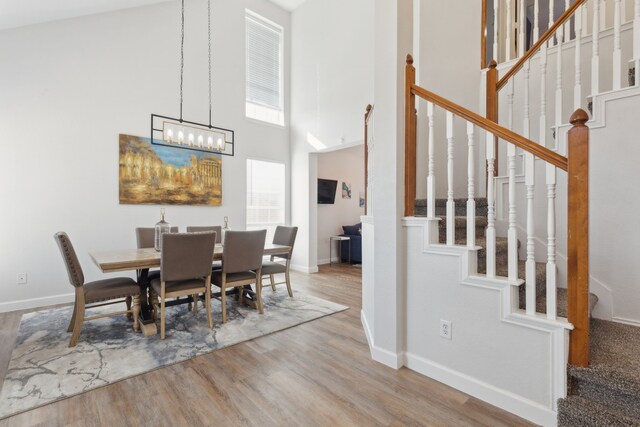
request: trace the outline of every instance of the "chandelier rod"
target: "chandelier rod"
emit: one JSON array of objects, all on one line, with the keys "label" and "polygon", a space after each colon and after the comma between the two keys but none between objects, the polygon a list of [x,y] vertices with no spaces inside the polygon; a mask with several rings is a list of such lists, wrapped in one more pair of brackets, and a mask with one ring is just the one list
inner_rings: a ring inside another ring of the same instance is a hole
[{"label": "chandelier rod", "polygon": [[184,121],[183,120],[183,86],[184,64],[184,48],[185,26],[185,0],[182,0],[181,21],[181,57],[180,80],[180,122]]},{"label": "chandelier rod", "polygon": [[211,72],[212,68],[211,63],[211,0],[208,0],[208,56],[209,78],[209,127],[212,128],[212,81]]}]

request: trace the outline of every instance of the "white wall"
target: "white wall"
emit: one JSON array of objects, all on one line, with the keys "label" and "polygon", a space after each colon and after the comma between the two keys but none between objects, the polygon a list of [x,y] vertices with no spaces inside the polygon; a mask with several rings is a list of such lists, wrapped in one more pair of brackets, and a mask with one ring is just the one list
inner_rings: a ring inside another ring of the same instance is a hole
[{"label": "white wall", "polygon": [[[5,163],[0,170],[0,198],[3,202],[0,219],[5,228],[0,249],[0,311],[64,301],[72,290],[52,235],[61,229],[68,232],[79,255],[88,281],[104,277],[88,257],[88,252],[135,247],[135,226],[152,226],[159,218],[159,206],[118,205],[118,133],[148,136],[150,113],[178,115],[180,8],[179,1],[15,29],[0,32],[0,55],[4,60],[0,73],[0,125]],[[167,221],[182,227],[192,224],[221,224],[223,216],[229,216],[231,228],[244,229],[245,223],[246,157],[283,161],[290,168],[288,129],[248,120],[244,117],[245,57],[244,12],[245,6],[285,27],[285,89],[289,88],[290,14],[264,0],[222,0],[213,3],[213,32],[214,124],[236,130],[236,157],[223,159],[223,205],[219,207],[187,207],[167,206]],[[196,122],[207,122],[207,50],[206,1],[194,0],[187,3],[185,49],[185,93],[184,116]],[[17,272],[28,272],[28,285],[16,285]],[[15,303],[35,298],[41,300]]]},{"label": "white wall", "polygon": [[296,201],[292,206],[292,222],[300,227],[292,265],[301,271],[317,271],[317,226],[315,153],[324,149],[363,143],[363,118],[366,105],[373,101],[373,5],[368,0],[308,0],[292,13],[292,79],[291,83],[292,111],[291,121],[292,165],[292,198]]},{"label": "white wall", "polygon": [[[323,153],[317,155],[318,164],[317,168],[318,178],[338,180],[335,204],[318,204],[317,219],[318,264],[328,264],[330,255],[329,242],[330,237],[343,233],[342,225],[353,225],[360,222],[360,216],[364,214],[364,207],[359,207],[359,193],[364,194],[364,158],[363,145]],[[350,199],[342,199],[341,188],[343,182],[351,184],[352,193]],[[334,260],[338,260],[337,244],[333,242],[334,246],[332,253]]]}]

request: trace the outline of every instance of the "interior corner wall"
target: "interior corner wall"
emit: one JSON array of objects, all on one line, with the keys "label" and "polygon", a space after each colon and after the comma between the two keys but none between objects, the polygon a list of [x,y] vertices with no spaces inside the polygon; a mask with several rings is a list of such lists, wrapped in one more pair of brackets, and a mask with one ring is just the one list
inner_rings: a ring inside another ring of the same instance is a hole
[{"label": "interior corner wall", "polygon": [[318,233],[316,215],[318,210],[316,199],[317,174],[314,168],[317,160],[314,153],[325,150],[350,146],[363,142],[363,121],[366,105],[373,102],[373,36],[374,32],[373,6],[369,0],[307,0],[292,13],[291,123],[292,193],[292,222],[300,227],[292,264],[298,270],[310,272],[317,271]]},{"label": "interior corner wall", "polygon": [[[476,0],[459,0],[454,2],[448,1],[437,1],[421,2],[420,9],[419,43],[417,78],[419,85],[478,114],[478,99],[481,81],[480,54],[481,2]],[[447,197],[447,147],[445,113],[443,109],[436,107],[435,124],[435,163],[436,193],[437,197]],[[454,170],[454,197],[467,197],[467,136],[466,123],[461,119],[456,119],[454,129]],[[420,101],[418,105],[418,138],[417,157],[425,161],[419,161],[417,169],[417,193],[419,198],[426,198],[426,187],[428,150],[426,102]],[[476,158],[484,156],[482,134],[476,128]],[[477,191],[483,188],[484,174],[482,167],[476,167],[476,187]]]},{"label": "interior corner wall", "polygon": [[[318,204],[317,215],[317,250],[318,264],[329,264],[331,254],[334,261],[339,261],[339,251],[335,242],[333,242],[334,248],[330,250],[330,237],[343,233],[342,225],[352,225],[360,223],[360,216],[364,214],[364,207],[360,207],[359,202],[360,193],[364,196],[364,156],[363,145],[317,154],[318,163],[317,174],[318,178],[338,180],[334,204]],[[342,182],[349,184],[351,189],[350,198],[344,198],[342,191]]]},{"label": "interior corner wall", "polygon": [[[168,2],[159,4],[0,31],[0,55],[6,61],[0,69],[0,124],[4,162],[0,172],[1,223],[4,227],[0,253],[0,311],[72,301],[74,294],[52,234],[62,230],[69,232],[88,281],[105,277],[92,262],[88,252],[135,247],[135,226],[153,226],[159,219],[160,205],[119,205],[118,135],[122,133],[149,137],[150,113],[178,116],[179,109],[180,2]],[[224,216],[229,216],[231,229],[244,229],[246,218],[246,157],[282,162],[290,169],[289,132],[287,128],[263,124],[245,118],[245,7],[283,26],[285,37],[285,93],[289,92],[291,14],[265,0],[225,0],[213,3],[213,124],[235,130],[236,156],[223,158],[222,207],[166,206],[167,221],[184,229],[188,225],[221,224]],[[206,123],[208,119],[207,36],[206,2],[202,0],[187,1],[185,48],[184,115],[186,119]],[[28,273],[28,285],[16,285],[16,273]]]}]

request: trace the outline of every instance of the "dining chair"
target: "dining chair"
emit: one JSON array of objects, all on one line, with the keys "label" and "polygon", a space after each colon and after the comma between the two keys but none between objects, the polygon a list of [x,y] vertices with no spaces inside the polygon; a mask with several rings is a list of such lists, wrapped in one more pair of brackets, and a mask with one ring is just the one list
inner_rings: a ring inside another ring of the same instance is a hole
[{"label": "dining chair", "polygon": [[206,232],[215,231],[216,233],[216,244],[220,244],[221,243],[222,233],[222,226],[187,226],[187,232]]},{"label": "dining chair", "polygon": [[[135,229],[136,233],[137,248],[140,249],[155,248],[155,227],[139,227]],[[145,277],[142,270],[137,270],[137,273],[139,281],[149,282],[153,279],[160,277],[160,270],[149,270]],[[180,228],[176,226],[171,226],[171,233],[178,233]]]},{"label": "dining chair", "polygon": [[[172,233],[163,236],[162,243],[160,277],[151,280],[151,298],[156,314],[160,306],[161,332],[161,339],[165,339],[165,328],[166,318],[165,307],[167,298],[204,294],[207,319],[209,328],[213,327],[210,302],[211,294],[210,290],[211,278],[211,261],[215,245],[216,232],[203,232],[201,233]],[[197,304],[195,304],[194,313],[197,313]]]},{"label": "dining chair", "polygon": [[[117,277],[85,283],[85,278],[74,248],[66,232],[59,232],[53,235],[63,257],[70,283],[75,289],[75,300],[73,312],[67,331],[72,333],[68,347],[75,347],[80,335],[83,322],[100,318],[125,314],[129,319],[133,318],[135,330],[137,323],[140,304],[140,289],[138,285],[133,279],[126,277]],[[127,310],[85,317],[85,311],[93,308],[126,302]]]},{"label": "dining chair", "polygon": [[[276,292],[276,285],[286,284],[289,296],[293,297],[290,279],[290,269],[291,257],[298,229],[299,227],[277,226],[274,236],[273,241],[274,244],[290,246],[290,250],[286,254],[278,255],[272,255],[269,261],[264,261],[262,264],[260,287],[263,286],[262,278],[268,275],[270,278],[270,283],[273,291]],[[279,274],[284,273],[285,277],[285,281],[275,283],[275,274]],[[285,264],[275,261],[276,258],[285,259]]]},{"label": "dining chair", "polygon": [[[266,234],[266,230],[256,230],[254,231],[227,231],[225,238],[225,242],[222,260],[222,269],[213,271],[212,283],[221,289],[221,299],[223,323],[227,322],[226,309],[226,290],[230,288],[242,288],[246,285],[256,284],[256,304],[260,314],[264,314],[264,308],[262,303],[260,282],[262,262]],[[240,289],[239,294],[240,301],[242,301],[244,292]]]}]

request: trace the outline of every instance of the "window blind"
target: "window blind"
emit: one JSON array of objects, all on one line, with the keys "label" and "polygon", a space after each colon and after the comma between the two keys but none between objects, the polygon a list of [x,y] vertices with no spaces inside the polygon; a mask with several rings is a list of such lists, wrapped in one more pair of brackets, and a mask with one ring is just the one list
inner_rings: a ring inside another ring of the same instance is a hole
[{"label": "window blind", "polygon": [[267,229],[267,242],[272,241],[276,226],[285,224],[285,164],[247,159],[247,230]]},{"label": "window blind", "polygon": [[246,78],[246,102],[278,110],[282,110],[281,78],[282,68],[282,29],[253,14],[247,13],[246,18],[247,59]]}]

